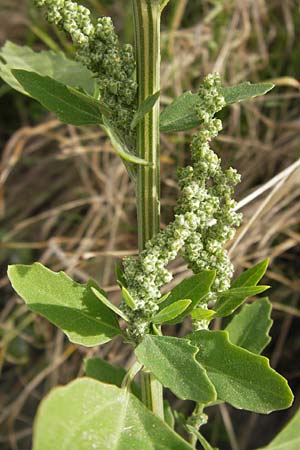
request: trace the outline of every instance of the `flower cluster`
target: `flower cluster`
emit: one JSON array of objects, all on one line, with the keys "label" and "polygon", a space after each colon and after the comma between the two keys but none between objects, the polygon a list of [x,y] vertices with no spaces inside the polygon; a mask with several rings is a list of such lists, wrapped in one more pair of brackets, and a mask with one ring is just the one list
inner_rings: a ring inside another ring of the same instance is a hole
[{"label": "flower cluster", "polygon": [[147,242],[145,250],[136,259],[127,257],[124,261],[124,272],[129,290],[135,301],[136,309],[132,312],[124,303],[123,307],[131,320],[129,331],[133,337],[138,338],[145,333],[149,320],[158,309],[158,301],[161,295],[160,290],[161,286],[171,281],[173,275],[166,269],[167,264],[179,254],[187,261],[189,267],[196,273],[204,269],[216,270],[216,278],[211,292],[218,292],[228,289],[233,271],[225,246],[226,241],[232,238],[241,218],[234,210],[236,204],[232,197],[235,185],[239,182],[240,178],[236,171],[232,168],[222,171],[221,161],[209,146],[210,141],[216,136],[222,128],[222,122],[213,116],[225,106],[224,99],[220,93],[220,79],[217,74],[207,75],[199,91],[199,103],[197,109],[197,113],[203,125],[200,131],[192,137],[191,151],[193,165],[178,170],[179,182],[182,194],[175,212],[174,221],[156,236]]},{"label": "flower cluster", "polygon": [[118,130],[125,135],[130,134],[130,125],[135,109],[137,86],[135,80],[135,61],[132,46],[128,44],[121,46],[110,17],[100,17],[94,25],[91,19],[89,10],[85,7],[69,0],[34,0],[38,7],[47,6],[46,16],[48,21],[57,25],[70,35],[77,51],[77,58],[96,75],[102,100],[107,105],[110,112],[110,119]]}]

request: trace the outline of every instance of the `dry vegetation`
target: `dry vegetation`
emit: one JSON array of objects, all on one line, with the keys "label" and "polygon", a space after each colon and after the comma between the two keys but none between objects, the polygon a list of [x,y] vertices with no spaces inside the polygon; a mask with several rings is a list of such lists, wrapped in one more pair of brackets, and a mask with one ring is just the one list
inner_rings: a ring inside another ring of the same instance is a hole
[{"label": "dry vegetation", "polygon": [[[82,357],[99,354],[116,364],[130,364],[130,353],[120,349],[120,342],[108,343],[100,349],[88,350],[71,345],[58,330],[39,317],[35,317],[12,292],[5,275],[7,263],[28,263],[39,260],[55,270],[64,270],[82,282],[93,276],[118,300],[117,288],[114,284],[114,264],[122,256],[136,252],[136,237],[134,191],[120,160],[116,157],[102,131],[95,128],[79,129],[61,124],[35,104],[0,85],[0,141],[2,148],[0,188],[1,237],[0,252],[2,294],[0,320],[1,333],[0,444],[2,450],[27,450],[30,446],[31,429],[34,412],[39,401],[54,385],[66,382],[82,373]],[[162,71],[163,94],[161,103],[165,104],[184,90],[196,88],[203,75],[214,70],[221,72],[226,82],[274,80],[278,86],[270,95],[245,104],[232,106],[224,118],[226,126],[215,145],[225,164],[234,164],[244,176],[237,194],[245,219],[236,241],[231,244],[232,257],[239,270],[269,256],[271,261],[266,281],[273,285],[270,296],[274,306],[272,335],[275,339],[266,351],[273,364],[289,381],[297,397],[299,393],[299,320],[300,166],[300,122],[299,89],[300,59],[299,54],[300,2],[295,0],[226,0],[222,1],[194,0],[173,0],[174,9],[169,8],[163,33],[164,60]],[[223,407],[212,409],[206,433],[221,449],[248,450],[264,445],[286,421],[293,411],[272,414],[268,418]],[[41,18],[33,11],[30,1],[0,0],[0,43],[7,39],[43,48],[48,35],[41,35]],[[162,223],[168,222],[178,192],[175,171],[176,164],[188,161],[188,146],[190,135],[182,133],[176,136],[162,135]],[[115,16],[117,24],[122,24],[121,2],[90,0],[90,4],[101,13],[109,12]],[[52,28],[46,27],[52,40],[48,43],[70,50],[66,39],[59,39]],[[186,267],[179,259],[173,266],[177,281],[186,275]],[[121,29],[130,38],[130,22]]]}]

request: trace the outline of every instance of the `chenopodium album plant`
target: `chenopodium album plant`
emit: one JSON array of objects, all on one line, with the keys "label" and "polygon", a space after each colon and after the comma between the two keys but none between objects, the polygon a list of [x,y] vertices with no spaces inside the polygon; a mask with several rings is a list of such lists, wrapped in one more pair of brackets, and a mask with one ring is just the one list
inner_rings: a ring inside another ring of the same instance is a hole
[{"label": "chenopodium album plant", "polygon": [[[226,243],[232,239],[241,221],[233,196],[234,188],[241,178],[234,168],[223,169],[219,158],[209,145],[223,127],[216,114],[229,104],[264,94],[274,86],[268,83],[256,84],[244,83],[230,87],[222,87],[219,74],[207,74],[197,93],[186,92],[175,100],[160,114],[159,106],[160,86],[160,16],[168,0],[132,0],[135,37],[135,52],[131,45],[120,43],[111,19],[105,16],[93,21],[87,8],[71,1],[59,0],[35,0],[37,7],[46,7],[46,18],[70,35],[76,50],[76,61],[69,60],[63,54],[50,51],[35,53],[30,49],[7,42],[1,51],[0,75],[12,87],[37,100],[66,123],[77,125],[99,124],[106,131],[116,151],[123,160],[136,189],[138,216],[139,256],[125,258],[115,272],[122,295],[120,306],[112,304],[104,290],[93,280],[84,285],[77,283],[63,272],[55,273],[41,264],[9,266],[8,273],[13,288],[25,301],[31,310],[45,317],[63,331],[71,342],[88,347],[104,344],[117,336],[132,344],[137,362],[127,371],[110,365],[99,358],[87,359],[84,364],[86,376],[52,391],[40,404],[34,428],[33,450],[141,450],[187,450],[200,445],[206,450],[212,448],[200,432],[207,419],[204,409],[214,404],[225,402],[236,408],[265,414],[290,407],[293,396],[285,379],[271,368],[267,359],[259,355],[269,342],[271,304],[265,296],[241,308],[223,331],[213,331],[210,326],[213,319],[231,316],[250,297],[264,292],[269,286],[258,285],[267,270],[268,260],[262,261],[232,280],[234,270],[226,249]],[[181,192],[172,221],[161,231],[159,225],[159,134],[187,130],[197,128],[191,143],[191,165],[177,169]],[[167,266],[179,254],[194,274],[170,290],[167,285],[173,277]],[[193,401],[195,406],[190,418],[173,410],[163,398],[163,387],[167,388],[180,399]],[[192,320],[192,331],[182,338],[163,335],[163,324],[180,324],[188,315]]]}]

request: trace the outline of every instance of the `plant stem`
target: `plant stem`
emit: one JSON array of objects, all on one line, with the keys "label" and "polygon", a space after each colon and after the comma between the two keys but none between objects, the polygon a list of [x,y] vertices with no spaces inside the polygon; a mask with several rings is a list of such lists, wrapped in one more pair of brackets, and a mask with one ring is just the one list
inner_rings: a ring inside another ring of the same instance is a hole
[{"label": "plant stem", "polygon": [[[150,239],[159,231],[160,209],[160,184],[159,161],[159,102],[158,100],[153,108],[140,123],[137,129],[137,152],[139,156],[149,162],[149,166],[138,165],[137,184],[137,199],[138,219],[139,247],[141,251],[144,247],[146,242]],[[160,88],[160,21],[159,0],[133,0],[137,68],[138,90],[138,104],[143,103],[145,99],[157,92]]]},{"label": "plant stem", "polygon": [[[137,182],[136,188],[137,196],[138,236],[140,252],[144,249],[146,242],[158,233],[160,221],[160,193],[159,114],[159,100],[153,108],[138,125],[137,132],[137,155],[149,162],[149,166],[138,165]],[[138,106],[142,104],[147,98],[160,90],[160,0],[132,0],[133,8],[136,52],[138,91]],[[162,387],[150,372],[142,372],[142,383],[143,401],[147,407],[163,419],[163,402]]]}]

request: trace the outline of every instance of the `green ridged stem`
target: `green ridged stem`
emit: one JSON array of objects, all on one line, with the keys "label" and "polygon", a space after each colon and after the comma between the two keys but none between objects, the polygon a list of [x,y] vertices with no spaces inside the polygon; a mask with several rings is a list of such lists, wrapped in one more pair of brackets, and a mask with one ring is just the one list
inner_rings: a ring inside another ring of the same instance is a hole
[{"label": "green ridged stem", "polygon": [[[159,161],[159,102],[158,100],[153,108],[138,125],[137,130],[137,155],[149,162],[150,166],[138,166],[137,183],[137,203],[138,217],[139,249],[142,250],[146,242],[154,236],[159,230],[160,214],[160,184]],[[160,4],[159,0],[133,0],[133,5],[136,51],[138,90],[138,105],[142,104],[147,98],[160,90]]]},{"label": "green ridged stem", "polygon": [[[137,206],[139,250],[143,251],[146,242],[158,233],[160,221],[160,159],[159,136],[159,100],[153,108],[137,126],[137,141],[136,146],[138,156],[149,162],[149,166],[138,166],[136,189],[137,193]],[[161,4],[160,0],[132,0],[134,21],[138,90],[138,106],[142,104],[147,98],[160,90],[160,24]],[[145,405],[157,415],[163,419],[163,392],[161,384],[148,372],[142,372],[142,398]]]}]

